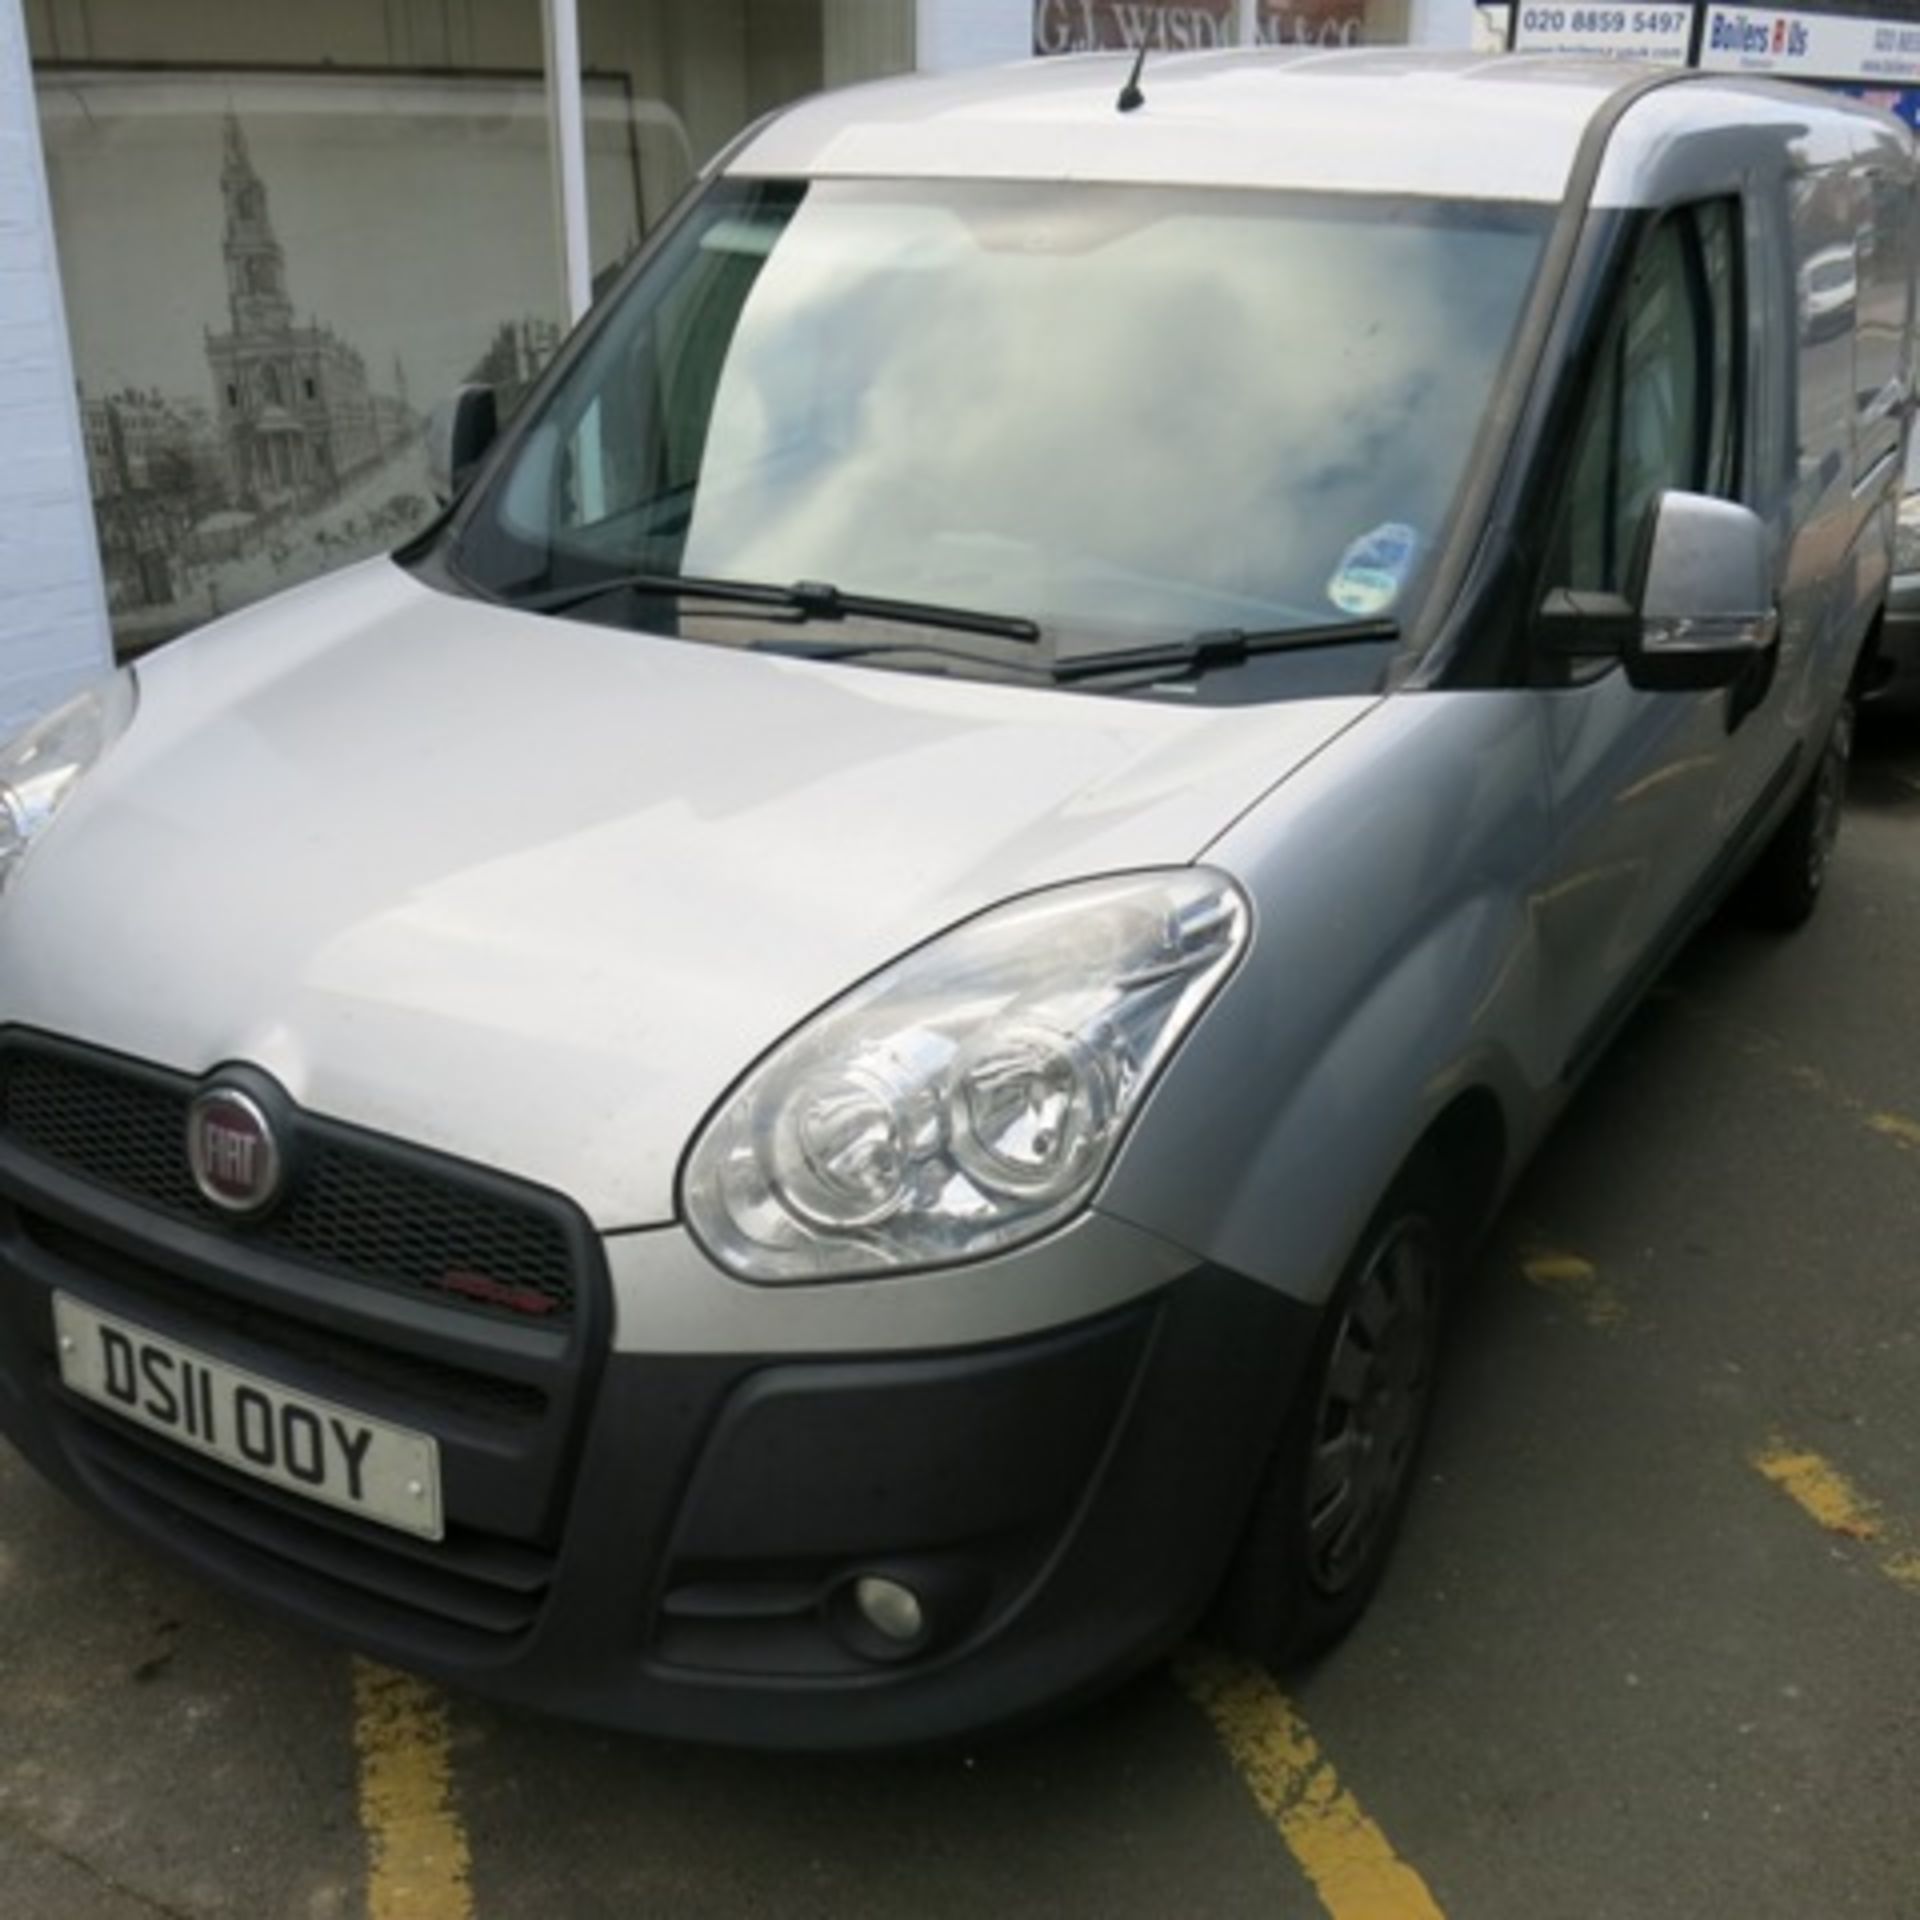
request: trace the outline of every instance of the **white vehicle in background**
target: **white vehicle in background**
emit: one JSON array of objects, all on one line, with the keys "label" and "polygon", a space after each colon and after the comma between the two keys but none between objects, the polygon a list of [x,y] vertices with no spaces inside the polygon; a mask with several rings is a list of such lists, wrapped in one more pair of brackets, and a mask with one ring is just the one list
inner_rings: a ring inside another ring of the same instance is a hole
[{"label": "white vehicle in background", "polygon": [[1909,489],[1900,503],[1895,540],[1895,569],[1883,628],[1875,658],[1875,668],[1863,696],[1873,711],[1920,718],[1920,488],[1913,450],[1910,446],[1907,479]]},{"label": "white vehicle in background", "polygon": [[764,122],[721,158],[497,437],[490,395],[463,393],[443,427],[452,507],[412,546],[206,628],[0,749],[0,1425],[48,1476],[204,1574],[385,1658],[539,1707],[673,1736],[824,1748],[948,1738],[1084,1698],[1154,1658],[1203,1618],[1274,1663],[1323,1649],[1358,1617],[1385,1568],[1427,1416],[1446,1294],[1525,1156],[1669,957],[1730,891],[1790,925],[1819,898],[1889,587],[1911,377],[1916,166],[1906,133],[1871,111],[1771,85],[1549,61],[1393,54],[1066,61],[826,96]]}]

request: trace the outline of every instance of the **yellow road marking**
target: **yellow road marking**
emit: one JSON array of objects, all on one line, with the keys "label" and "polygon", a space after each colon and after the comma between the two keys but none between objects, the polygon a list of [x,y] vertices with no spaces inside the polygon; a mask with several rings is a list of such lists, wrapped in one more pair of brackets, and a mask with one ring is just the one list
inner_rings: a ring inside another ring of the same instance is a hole
[{"label": "yellow road marking", "polygon": [[1901,1114],[1889,1112],[1877,1112],[1869,1116],[1867,1123],[1873,1130],[1907,1148],[1920,1149],[1920,1123]]},{"label": "yellow road marking", "polygon": [[1753,1456],[1753,1465],[1770,1481],[1784,1491],[1825,1531],[1883,1549],[1876,1557],[1882,1573],[1903,1588],[1920,1594],[1920,1551],[1898,1539],[1876,1505],[1855,1487],[1846,1475],[1821,1456],[1776,1438]]},{"label": "yellow road marking", "polygon": [[1781,1488],[1826,1531],[1870,1543],[1880,1538],[1884,1527],[1875,1509],[1840,1471],[1815,1452],[1795,1449],[1777,1439],[1754,1455],[1753,1464],[1768,1479]]},{"label": "yellow road marking", "polygon": [[1254,1798],[1312,1882],[1331,1920],[1445,1920],[1420,1876],[1396,1856],[1388,1842],[1345,1787],[1291,1702],[1262,1670],[1196,1645],[1178,1654],[1174,1669],[1183,1688],[1208,1716]]},{"label": "yellow road marking", "polygon": [[1628,1319],[1627,1305],[1617,1290],[1602,1278],[1594,1264],[1574,1254],[1539,1246],[1522,1248],[1522,1274],[1530,1284],[1570,1303],[1590,1326],[1604,1330],[1618,1328]]},{"label": "yellow road marking", "polygon": [[1874,1111],[1868,1103],[1815,1067],[1785,1058],[1787,1044],[1780,1036],[1707,1007],[1679,988],[1667,987],[1659,990],[1659,997],[1690,1020],[1734,1042],[1748,1056],[1769,1059],[1795,1085],[1901,1147],[1920,1151],[1920,1120],[1895,1111]]},{"label": "yellow road marking", "polygon": [[1920,1552],[1898,1552],[1882,1560],[1882,1569],[1894,1582],[1910,1591],[1920,1594]]},{"label": "yellow road marking", "polygon": [[453,1804],[447,1711],[441,1695],[427,1683],[365,1661],[354,1662],[360,1817],[369,1848],[368,1920],[473,1920],[469,1849],[464,1829]]}]

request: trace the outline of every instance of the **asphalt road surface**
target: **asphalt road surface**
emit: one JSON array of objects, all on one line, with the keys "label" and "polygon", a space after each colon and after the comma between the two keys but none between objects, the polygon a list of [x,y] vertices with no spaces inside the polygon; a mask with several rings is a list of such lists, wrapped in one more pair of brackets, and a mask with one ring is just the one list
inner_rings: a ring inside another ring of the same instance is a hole
[{"label": "asphalt road surface", "polygon": [[1406,1539],[1373,1615],[1341,1650],[1285,1692],[1199,1648],[1100,1708],[1044,1732],[939,1758],[815,1761],[680,1751],[514,1716],[365,1665],[206,1590],[64,1503],[0,1446],[0,1919],[594,1920],[594,1916],[1093,1915],[1359,1920],[1920,1920],[1920,726],[1868,739],[1830,894],[1811,928],[1783,942],[1722,923],[1703,936],[1615,1048],[1517,1193],[1460,1315],[1436,1429]]}]

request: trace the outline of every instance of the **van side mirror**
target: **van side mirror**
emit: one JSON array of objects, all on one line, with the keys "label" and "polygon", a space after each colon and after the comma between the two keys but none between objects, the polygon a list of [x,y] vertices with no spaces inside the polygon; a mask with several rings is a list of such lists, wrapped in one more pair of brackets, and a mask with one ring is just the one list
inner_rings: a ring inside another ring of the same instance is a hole
[{"label": "van side mirror", "polygon": [[1559,590],[1549,594],[1536,623],[1540,643],[1547,652],[1571,657],[1618,657],[1632,685],[1648,691],[1699,691],[1735,685],[1771,650],[1779,623],[1772,588],[1770,537],[1765,523],[1748,507],[1676,489],[1662,494],[1653,508],[1634,590],[1627,596]]},{"label": "van side mirror", "polygon": [[447,506],[464,487],[498,433],[498,407],[493,386],[466,383],[432,409],[427,432],[430,487],[441,507]]}]

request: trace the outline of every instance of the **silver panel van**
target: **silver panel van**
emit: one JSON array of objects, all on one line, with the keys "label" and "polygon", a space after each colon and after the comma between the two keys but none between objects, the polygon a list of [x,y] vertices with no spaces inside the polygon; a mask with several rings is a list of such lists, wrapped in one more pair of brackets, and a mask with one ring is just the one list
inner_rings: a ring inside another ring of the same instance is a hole
[{"label": "silver panel van", "polygon": [[488,393],[458,395],[438,429],[450,506],[411,546],[206,627],[0,748],[0,1426],[50,1478],[213,1579],[378,1655],[508,1699],[669,1736],[827,1748],[949,1737],[1084,1698],[1203,1622],[1277,1664],[1330,1645],[1382,1578],[1426,1420],[1447,1296],[1525,1156],[1677,946],[1732,892],[1785,926],[1819,898],[1889,584],[1912,379],[1915,166],[1908,135],[1871,111],[1777,86],[1558,61],[1252,53],[1060,63],[871,87],[804,103],[752,130],[715,164],[504,426]]}]

